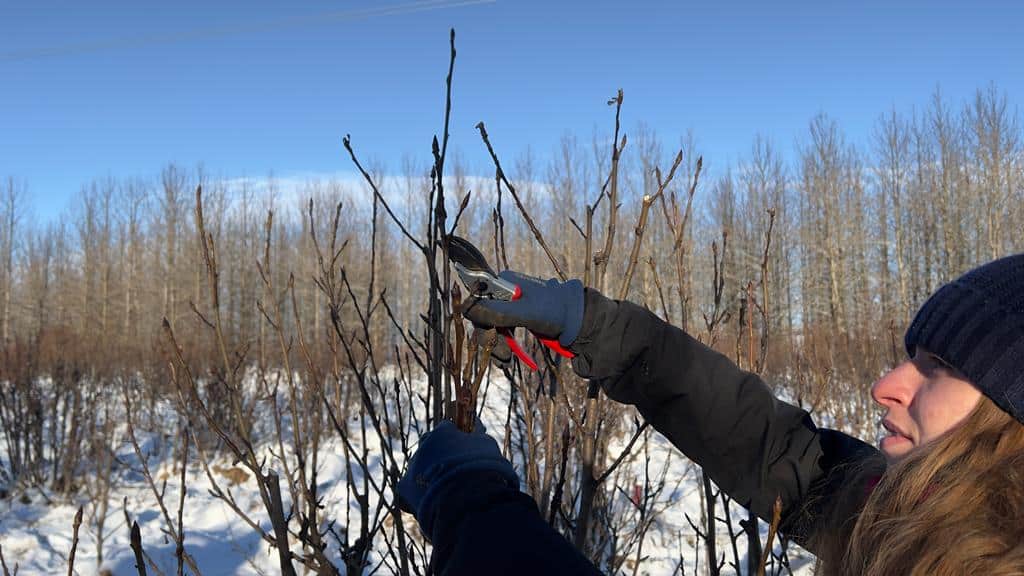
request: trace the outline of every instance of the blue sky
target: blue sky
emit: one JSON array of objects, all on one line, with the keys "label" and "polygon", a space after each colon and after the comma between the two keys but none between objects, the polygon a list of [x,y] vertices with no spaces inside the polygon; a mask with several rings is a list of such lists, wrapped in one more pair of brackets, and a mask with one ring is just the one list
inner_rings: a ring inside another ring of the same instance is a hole
[{"label": "blue sky", "polygon": [[944,1],[784,2],[573,2],[417,0],[313,0],[302,2],[158,2],[0,1],[0,176],[13,175],[27,184],[35,221],[54,220],[83,184],[103,176],[153,176],[169,161],[188,166],[201,162],[213,173],[229,177],[350,172],[340,139],[348,132],[362,159],[375,159],[397,173],[404,155],[428,165],[431,139],[442,123],[449,27],[457,28],[457,50],[451,145],[477,173],[493,173],[473,125],[483,119],[506,165],[529,145],[541,160],[571,131],[584,138],[611,125],[607,99],[620,87],[625,89],[624,126],[646,121],[672,146],[691,128],[709,165],[719,168],[742,159],[758,132],[777,143],[788,156],[812,116],[822,111],[837,119],[853,142],[864,142],[880,112],[926,105],[936,86],[955,104],[994,81],[1015,107],[1024,97],[1024,3]]}]

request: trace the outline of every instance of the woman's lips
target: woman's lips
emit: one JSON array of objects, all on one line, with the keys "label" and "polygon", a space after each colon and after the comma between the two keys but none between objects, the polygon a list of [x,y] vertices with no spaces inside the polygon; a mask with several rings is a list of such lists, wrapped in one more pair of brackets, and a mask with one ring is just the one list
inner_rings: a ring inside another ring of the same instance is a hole
[{"label": "woman's lips", "polygon": [[901,447],[912,447],[912,443],[908,438],[901,436],[894,436],[890,435],[882,438],[880,445],[881,450],[888,452],[892,452]]},{"label": "woman's lips", "polygon": [[883,437],[880,443],[880,447],[884,450],[892,449],[905,444],[913,445],[913,440],[908,434],[889,420],[883,420],[882,425],[889,434]]},{"label": "woman's lips", "polygon": [[891,435],[895,435],[902,436],[910,440],[910,435],[891,421],[887,419],[882,421],[882,425]]}]

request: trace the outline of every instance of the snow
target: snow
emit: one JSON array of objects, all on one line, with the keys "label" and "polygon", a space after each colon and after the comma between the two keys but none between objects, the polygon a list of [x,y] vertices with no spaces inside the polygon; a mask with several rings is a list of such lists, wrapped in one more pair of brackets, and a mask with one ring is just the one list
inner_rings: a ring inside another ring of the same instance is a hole
[{"label": "snow", "polygon": [[[0,500],[0,546],[8,567],[22,575],[66,573],[73,519],[80,504],[85,510],[75,562],[77,574],[136,575],[125,512],[139,524],[145,551],[164,574],[176,574],[175,542],[163,532],[167,526],[125,431],[119,428],[116,464],[104,529],[102,564],[96,551],[100,537],[89,517],[96,512],[83,491],[65,502],[52,493],[33,488]],[[643,485],[646,469],[656,487],[661,479],[665,485],[653,503],[653,519],[644,545],[639,574],[672,574],[682,560],[689,575],[697,561],[704,572],[703,544],[698,545],[686,514],[699,524],[702,508],[700,471],[659,434],[649,429],[635,446],[614,477],[607,480],[625,488],[612,494],[612,503],[626,523],[639,520],[629,495],[635,482]],[[183,514],[186,549],[205,575],[278,574],[277,553],[211,491],[213,487],[192,451],[186,473],[186,496]],[[158,487],[166,480],[164,502],[176,523],[181,473],[175,458],[180,438],[173,433],[177,426],[172,404],[157,406],[166,430],[136,434]],[[317,477],[326,514],[340,523],[347,522],[346,505],[355,518],[358,504],[347,501],[346,468],[340,439],[332,438],[321,445]],[[209,462],[220,487],[230,492],[241,509],[269,532],[270,524],[252,478],[223,457]],[[488,384],[481,419],[490,433],[501,442],[510,385],[497,375]],[[806,576],[812,573],[812,557],[791,547],[789,556],[795,575]],[[717,546],[728,562],[723,573],[731,573],[732,550],[724,522],[718,522]],[[625,436],[610,443],[606,462],[610,462],[621,453],[633,428],[627,423]],[[272,468],[280,464],[269,452],[278,450],[266,430],[267,442],[259,448]],[[375,434],[366,435],[370,455],[382,453]],[[734,505],[731,512],[734,527],[746,513]],[[635,550],[629,553],[622,570],[631,574]],[[340,559],[336,544],[329,544],[328,558]],[[371,474],[380,475],[380,457],[372,461]],[[291,497],[282,483],[286,510]],[[518,453],[512,459],[524,478]],[[769,528],[761,522],[762,540]],[[416,525],[411,516],[406,516],[407,526]],[[371,508],[377,503],[371,489]],[[351,437],[358,446],[360,434]],[[383,539],[374,540],[380,549]],[[357,531],[354,520],[349,530]]]},{"label": "snow", "polygon": [[[262,560],[261,547],[265,549],[255,532],[239,524],[230,510],[203,493],[199,479],[193,476],[194,487],[188,487],[184,519],[186,528],[186,548],[205,574],[258,574],[262,563],[263,572],[275,570]],[[7,501],[0,527],[4,556],[9,567],[19,566],[19,574],[56,574],[66,572],[68,554],[71,548],[71,529],[77,506],[73,504],[46,505],[41,496],[27,505],[21,501]],[[128,541],[129,531],[120,504],[122,498],[127,499],[128,508],[139,523],[145,549],[164,573],[172,574],[176,572],[175,545],[161,533],[163,522],[147,486],[140,483],[119,486],[113,495],[105,532],[109,532],[105,543],[103,567],[115,575],[135,574],[134,559]],[[97,534],[83,521],[76,557],[76,571],[80,574],[98,573],[96,546]],[[168,496],[177,498],[176,486],[168,483]]]}]

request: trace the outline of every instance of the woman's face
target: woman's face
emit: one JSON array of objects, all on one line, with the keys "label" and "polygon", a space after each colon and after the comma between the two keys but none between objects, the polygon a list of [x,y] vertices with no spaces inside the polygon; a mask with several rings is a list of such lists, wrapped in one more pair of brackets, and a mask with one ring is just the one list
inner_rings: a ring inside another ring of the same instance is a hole
[{"label": "woman's face", "polygon": [[890,462],[899,460],[912,450],[940,436],[953,428],[967,416],[980,401],[981,391],[945,362],[928,351],[918,347],[913,359],[903,362],[877,381],[872,388],[872,398],[887,409],[882,424],[886,432],[880,443],[880,449]]}]

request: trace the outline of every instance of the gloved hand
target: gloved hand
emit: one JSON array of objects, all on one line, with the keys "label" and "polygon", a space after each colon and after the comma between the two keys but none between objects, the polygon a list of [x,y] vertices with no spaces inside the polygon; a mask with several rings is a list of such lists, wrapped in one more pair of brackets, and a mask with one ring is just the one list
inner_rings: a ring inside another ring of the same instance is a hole
[{"label": "gloved hand", "polygon": [[406,473],[400,480],[398,486],[399,507],[404,511],[414,514],[424,535],[429,539],[433,531],[433,521],[440,503],[439,496],[447,484],[462,475],[478,473],[491,473],[500,478],[511,488],[519,489],[519,479],[511,463],[502,456],[495,440],[488,436],[483,425],[478,421],[474,431],[468,434],[461,431],[450,421],[445,421],[421,438],[417,452],[412,456]]},{"label": "gloved hand", "polygon": [[584,309],[584,287],[577,278],[563,283],[553,279],[546,281],[510,271],[504,271],[498,276],[519,286],[522,295],[515,301],[506,301],[489,299],[467,298],[463,304],[463,315],[473,323],[481,326],[505,328],[523,327],[540,336],[551,339],[557,338],[562,347],[568,347],[577,337],[582,325]]}]

